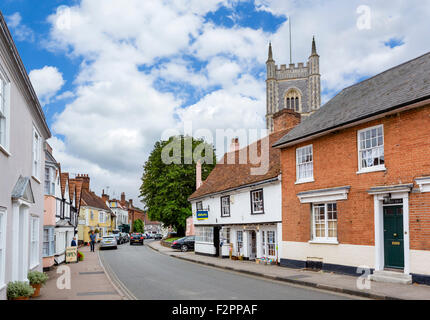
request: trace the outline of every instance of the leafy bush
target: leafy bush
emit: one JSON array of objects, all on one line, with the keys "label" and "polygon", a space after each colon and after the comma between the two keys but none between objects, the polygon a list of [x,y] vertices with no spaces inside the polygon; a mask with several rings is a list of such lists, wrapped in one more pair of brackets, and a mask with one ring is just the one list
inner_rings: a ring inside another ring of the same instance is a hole
[{"label": "leafy bush", "polygon": [[35,285],[38,284],[44,285],[49,278],[46,273],[41,272],[37,271],[30,271],[28,274],[28,279],[30,283]]},{"label": "leafy bush", "polygon": [[136,219],[133,224],[133,230],[134,232],[143,233],[144,231],[144,222],[140,219]]},{"label": "leafy bush", "polygon": [[28,297],[32,296],[35,290],[33,287],[26,282],[22,281],[16,281],[14,282],[9,282],[7,288],[7,295],[8,299],[13,299],[21,297]]}]

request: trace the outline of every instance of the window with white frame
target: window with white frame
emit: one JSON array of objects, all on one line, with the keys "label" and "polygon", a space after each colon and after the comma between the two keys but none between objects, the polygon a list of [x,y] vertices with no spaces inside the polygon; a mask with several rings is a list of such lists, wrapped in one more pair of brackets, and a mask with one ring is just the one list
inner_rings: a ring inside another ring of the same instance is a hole
[{"label": "window with white frame", "polygon": [[337,242],[337,203],[325,203],[323,204],[313,204],[312,230],[313,238],[314,241],[332,241]]},{"label": "window with white frame", "polygon": [[41,163],[41,137],[35,127],[33,127],[33,171],[32,175],[36,178],[39,179],[40,177]]},{"label": "window with white frame", "polygon": [[266,257],[266,251],[267,253],[266,246],[266,232],[264,231],[262,231],[262,256],[265,257]]},{"label": "window with white frame", "polygon": [[7,92],[8,93],[9,86],[7,82],[0,72],[0,145],[4,150],[8,150],[9,146],[9,113],[10,109]]},{"label": "window with white frame", "polygon": [[90,220],[94,220],[94,213],[91,209],[90,214]]},{"label": "window with white frame", "polygon": [[56,172],[54,168],[49,167],[45,167],[45,177],[44,181],[45,185],[45,194],[48,195],[55,195],[55,183],[56,179],[55,178],[55,174]]},{"label": "window with white frame", "polygon": [[238,254],[242,254],[243,242],[243,231],[237,231],[236,234],[236,244],[237,252]]},{"label": "window with white frame", "polygon": [[313,145],[303,147],[296,149],[296,176],[297,182],[307,182],[313,180]]},{"label": "window with white frame", "polygon": [[99,212],[99,223],[104,223],[105,222],[104,219],[104,213],[103,212]]},{"label": "window with white frame", "polygon": [[222,197],[221,198],[221,217],[230,217],[230,196],[224,196]]},{"label": "window with white frame", "polygon": [[43,257],[50,257],[54,255],[55,255],[55,241],[54,234],[55,232],[54,227],[44,227],[43,240]]},{"label": "window with white frame", "polygon": [[223,227],[222,230],[222,240],[225,245],[229,244],[230,242],[230,228],[227,228]]},{"label": "window with white frame", "polygon": [[385,169],[384,148],[384,140],[383,125],[378,125],[380,126],[373,127],[358,131],[358,137],[359,171],[371,171],[381,169]]},{"label": "window with white frame", "polygon": [[276,256],[276,246],[275,235],[275,231],[267,231],[267,252],[268,256]]},{"label": "window with white frame", "polygon": [[210,243],[212,244],[213,242],[213,227],[195,227],[196,235],[195,241],[197,242]]},{"label": "window with white frame", "polygon": [[5,251],[6,247],[5,243],[6,239],[6,209],[2,208],[0,208],[0,287],[2,287],[5,283]]},{"label": "window with white frame", "polygon": [[263,189],[261,189],[257,190],[251,191],[251,213],[254,214],[259,214],[264,213],[264,208],[263,193]]},{"label": "window with white frame", "polygon": [[39,260],[39,218],[37,217],[33,217],[33,215],[30,219],[30,264],[31,268],[32,268],[36,266],[40,263]]},{"label": "window with white frame", "polygon": [[203,210],[203,206],[202,201],[198,201],[197,203],[196,201],[196,209],[197,211],[202,210]]}]

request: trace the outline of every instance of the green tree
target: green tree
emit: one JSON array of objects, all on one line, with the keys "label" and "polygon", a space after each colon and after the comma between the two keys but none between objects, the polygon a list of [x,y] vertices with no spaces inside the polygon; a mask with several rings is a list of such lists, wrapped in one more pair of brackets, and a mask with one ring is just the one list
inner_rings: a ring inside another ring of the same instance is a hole
[{"label": "green tree", "polygon": [[205,180],[216,164],[216,158],[213,146],[207,143],[202,139],[197,139],[186,136],[175,136],[166,141],[160,141],[156,142],[153,150],[144,166],[144,172],[142,178],[142,184],[140,188],[140,196],[148,211],[149,219],[156,221],[161,221],[165,225],[174,227],[179,235],[184,235],[186,224],[186,219],[192,215],[191,206],[187,198],[196,190],[196,163],[199,159],[202,164],[202,179]]},{"label": "green tree", "polygon": [[144,231],[144,222],[140,219],[136,219],[133,223],[133,231],[139,233],[143,233]]}]

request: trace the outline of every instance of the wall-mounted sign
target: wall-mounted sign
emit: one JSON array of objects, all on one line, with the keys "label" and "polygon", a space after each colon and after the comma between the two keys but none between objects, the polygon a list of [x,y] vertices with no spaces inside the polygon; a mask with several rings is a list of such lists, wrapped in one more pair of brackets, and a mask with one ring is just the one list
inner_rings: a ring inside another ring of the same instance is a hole
[{"label": "wall-mounted sign", "polygon": [[196,214],[197,220],[207,220],[208,218],[208,210],[198,210]]},{"label": "wall-mounted sign", "polygon": [[73,247],[67,247],[66,250],[66,263],[75,262],[77,262],[77,247],[75,246]]}]

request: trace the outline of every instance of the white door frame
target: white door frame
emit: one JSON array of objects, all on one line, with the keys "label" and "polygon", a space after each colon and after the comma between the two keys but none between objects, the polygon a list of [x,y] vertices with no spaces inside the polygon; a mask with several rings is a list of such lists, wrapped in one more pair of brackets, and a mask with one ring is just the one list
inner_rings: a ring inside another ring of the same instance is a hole
[{"label": "white door frame", "polygon": [[384,251],[384,236],[383,203],[384,197],[388,197],[391,193],[391,199],[403,199],[403,216],[404,248],[404,274],[410,274],[410,248],[409,225],[409,190],[403,190],[401,190],[388,192],[374,193],[374,213],[375,235],[375,271],[383,271],[385,266]]},{"label": "white door frame", "polygon": [[[13,255],[12,262],[12,281],[27,281],[27,272],[29,268],[29,263],[28,259],[29,253],[29,215],[30,203],[20,199],[13,202],[12,211],[12,220],[13,218],[12,227],[13,232],[12,251]],[[21,224],[23,234],[20,234],[20,228]],[[22,255],[21,257],[22,259],[20,264],[20,251]],[[22,246],[22,251],[20,250],[20,246]]]}]

